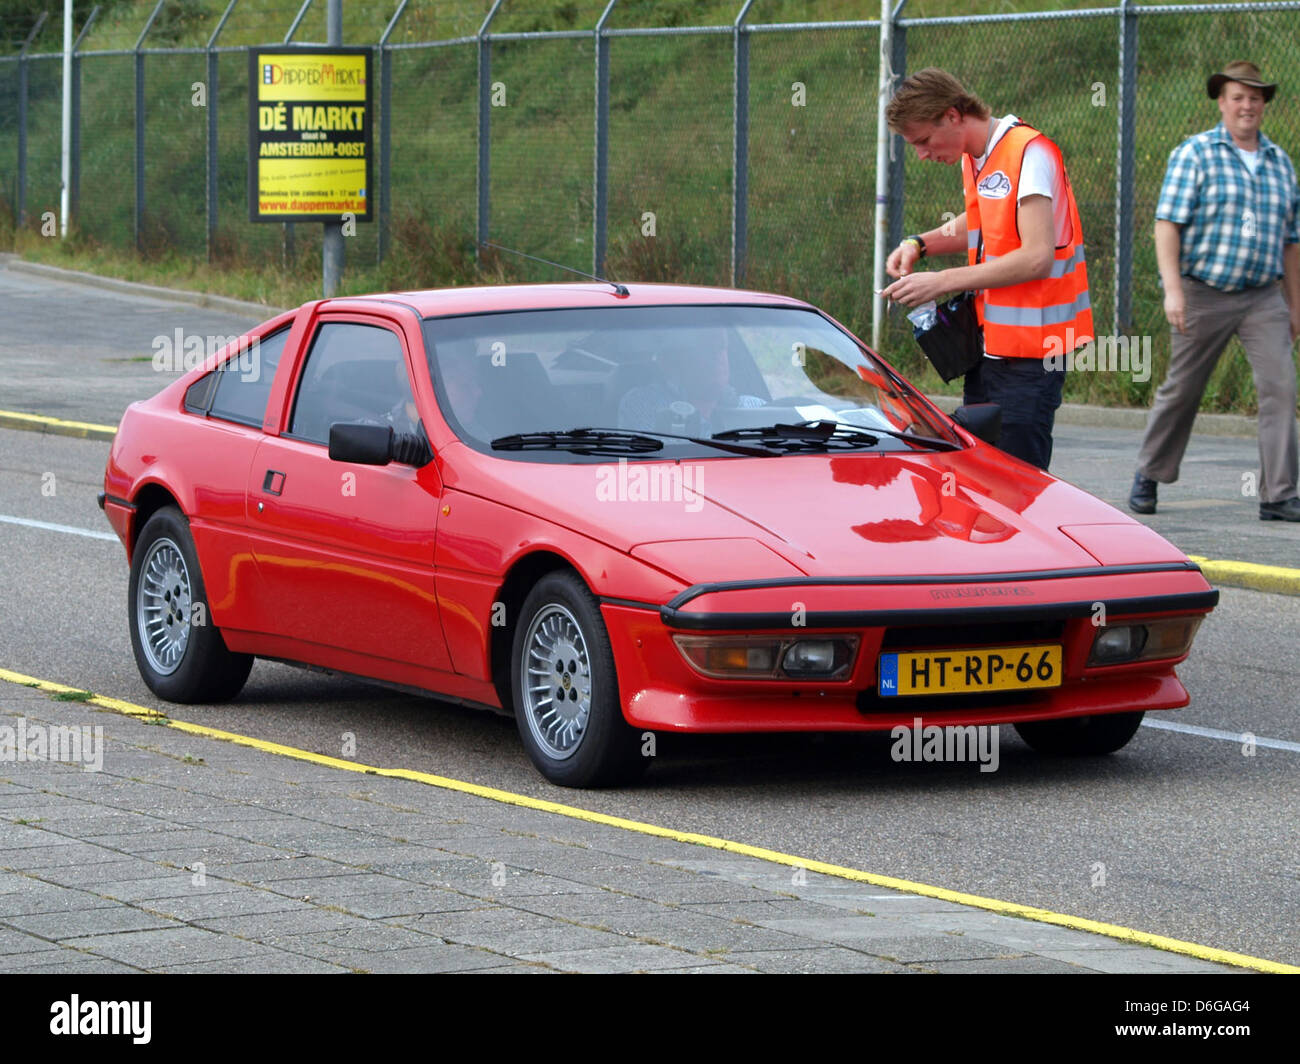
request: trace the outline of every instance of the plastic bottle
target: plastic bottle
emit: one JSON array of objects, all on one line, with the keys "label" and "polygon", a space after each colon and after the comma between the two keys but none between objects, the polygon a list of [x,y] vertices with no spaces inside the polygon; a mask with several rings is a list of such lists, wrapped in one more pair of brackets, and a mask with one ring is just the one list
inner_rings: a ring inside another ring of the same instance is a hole
[{"label": "plastic bottle", "polygon": [[911,310],[907,316],[908,320],[913,324],[915,333],[922,333],[927,331],[935,325],[937,318],[937,309],[935,300],[931,300]]}]

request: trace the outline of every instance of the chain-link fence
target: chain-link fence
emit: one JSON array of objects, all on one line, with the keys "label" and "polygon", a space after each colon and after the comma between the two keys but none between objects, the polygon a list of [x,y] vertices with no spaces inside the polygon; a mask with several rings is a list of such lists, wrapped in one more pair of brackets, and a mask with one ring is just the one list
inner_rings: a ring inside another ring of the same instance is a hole
[{"label": "chain-link fence", "polygon": [[[857,17],[873,7],[839,0],[344,0],[344,41],[374,48],[377,212],[347,243],[349,263],[385,263],[385,277],[407,286],[455,283],[486,274],[529,280],[563,279],[553,267],[481,249],[483,240],[617,278],[739,285],[785,292],[815,301],[863,336],[871,333],[877,99],[880,80],[880,21]],[[1145,380],[1133,373],[1073,375],[1070,398],[1142,404],[1162,374],[1167,336],[1150,232],[1167,154],[1181,139],[1219,121],[1204,78],[1234,58],[1248,58],[1282,86],[1267,113],[1264,132],[1287,149],[1297,145],[1300,3],[1135,5],[1024,13],[956,14],[956,0],[901,0],[893,11],[892,77],[932,65],[953,71],[998,114],[1015,113],[1060,144],[1082,214],[1097,330],[1153,338],[1157,362]],[[101,244],[222,264],[268,263],[309,275],[320,259],[321,226],[249,223],[247,198],[248,46],[325,40],[324,0],[120,0],[77,28],[71,197],[73,230]],[[48,228],[60,208],[61,26],[57,11],[29,35],[0,32],[12,51],[0,57],[0,227]],[[895,136],[888,203],[891,244],[907,232],[933,228],[962,209],[960,178],[953,168],[924,164]],[[1208,408],[1249,408],[1254,391],[1243,359],[1225,359],[1207,394]],[[895,311],[884,324],[882,347],[905,370],[935,385]]]}]

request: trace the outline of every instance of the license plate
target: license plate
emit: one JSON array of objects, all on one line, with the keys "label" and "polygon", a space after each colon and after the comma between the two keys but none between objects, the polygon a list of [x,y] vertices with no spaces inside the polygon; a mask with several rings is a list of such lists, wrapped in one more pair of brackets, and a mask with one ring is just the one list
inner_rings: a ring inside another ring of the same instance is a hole
[{"label": "license plate", "polygon": [[954,649],[882,654],[879,659],[879,695],[883,697],[967,693],[1056,687],[1062,684],[1062,649],[1060,645],[1038,645],[968,649]]}]

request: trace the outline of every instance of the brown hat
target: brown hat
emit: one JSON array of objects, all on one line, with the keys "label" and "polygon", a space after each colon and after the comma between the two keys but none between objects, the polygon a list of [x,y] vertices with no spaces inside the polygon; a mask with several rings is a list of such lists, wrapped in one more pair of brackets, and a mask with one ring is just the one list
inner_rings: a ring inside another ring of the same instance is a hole
[{"label": "brown hat", "polygon": [[1276,84],[1263,81],[1259,69],[1252,63],[1245,61],[1234,61],[1226,66],[1223,71],[1212,75],[1207,82],[1207,93],[1210,98],[1218,98],[1225,82],[1232,81],[1262,90],[1265,101],[1271,101],[1277,88]]}]

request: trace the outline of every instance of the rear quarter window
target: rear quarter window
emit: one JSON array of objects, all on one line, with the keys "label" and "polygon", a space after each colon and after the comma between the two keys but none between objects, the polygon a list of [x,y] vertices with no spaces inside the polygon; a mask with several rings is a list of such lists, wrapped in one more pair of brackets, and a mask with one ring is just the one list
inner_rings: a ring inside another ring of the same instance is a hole
[{"label": "rear quarter window", "polygon": [[202,378],[187,390],[185,402],[186,408],[196,412],[205,411],[213,417],[259,427],[263,423],[272,383],[289,334],[289,329],[285,328],[236,353],[214,371]]}]

